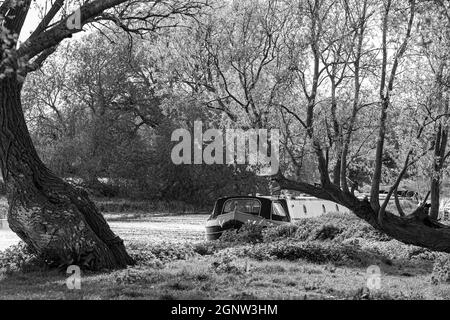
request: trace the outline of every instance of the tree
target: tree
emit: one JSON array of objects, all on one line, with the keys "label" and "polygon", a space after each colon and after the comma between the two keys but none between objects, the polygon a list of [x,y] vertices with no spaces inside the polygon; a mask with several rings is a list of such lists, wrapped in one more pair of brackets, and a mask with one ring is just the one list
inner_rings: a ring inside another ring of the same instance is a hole
[{"label": "tree", "polygon": [[443,2],[438,1],[426,5],[421,9],[422,15],[419,21],[420,43],[421,52],[432,73],[433,78],[428,101],[425,105],[429,115],[436,117],[435,125],[434,156],[430,192],[431,203],[430,212],[430,217],[435,220],[438,219],[440,203],[441,184],[446,160],[448,157],[447,148],[449,129],[448,125],[449,117],[449,108],[450,98],[448,95],[448,89],[450,84],[449,57],[448,48],[450,44],[450,38],[448,34],[450,23],[449,7]]},{"label": "tree", "polygon": [[[386,0],[377,7],[376,17],[381,19],[380,62],[375,69],[379,72],[371,79],[373,84],[376,78],[378,82],[378,113],[377,138],[375,142],[376,151],[371,161],[373,165],[370,198],[360,199],[348,189],[330,181],[328,169],[323,151],[319,144],[315,142],[318,168],[321,178],[320,186],[286,178],[282,173],[273,178],[282,189],[291,189],[310,194],[322,199],[334,201],[348,207],[359,217],[365,220],[375,228],[404,243],[416,245],[439,251],[450,252],[450,228],[437,222],[430,218],[425,203],[417,208],[414,212],[404,217],[393,214],[387,210],[388,204],[408,170],[418,162],[421,157],[429,151],[429,146],[423,150],[419,150],[412,144],[404,146],[407,150],[403,154],[402,164],[395,164],[399,169],[397,176],[393,179],[385,200],[380,203],[380,186],[386,166],[387,144],[392,142],[389,136],[389,126],[392,120],[389,115],[395,105],[405,101],[397,91],[396,83],[401,77],[399,70],[405,71],[404,61],[409,48],[414,47],[414,24],[419,4],[413,0],[406,2],[394,2],[390,0]],[[435,122],[424,121],[415,126],[410,127],[410,141],[419,140],[429,124]],[[310,8],[322,12],[328,8],[324,2],[317,0],[307,2]],[[307,129],[312,130],[316,116],[310,111]],[[348,162],[343,156],[341,166],[347,166]],[[355,105],[362,105],[355,97]],[[309,135],[312,140],[316,139],[314,135]],[[444,7],[444,12],[448,13],[448,8]],[[445,33],[448,37],[448,25]],[[341,181],[345,181],[345,175]]]},{"label": "tree", "polygon": [[18,38],[31,5],[32,0],[16,1],[5,0],[1,3],[0,10],[2,29],[0,41],[2,45],[1,54],[0,77],[0,160],[2,173],[6,186],[9,206],[8,219],[11,229],[26,243],[50,262],[61,265],[76,264],[87,268],[96,269],[124,267],[134,262],[126,251],[122,240],[113,233],[103,217],[85,193],[72,187],[49,170],[40,159],[30,137],[23,114],[21,100],[21,91],[27,74],[38,69],[62,41],[80,31],[80,27],[90,23],[98,23],[113,22],[127,32],[141,34],[151,32],[160,27],[168,24],[166,18],[194,14],[201,6],[200,2],[100,0],[84,2],[73,16],[61,15],[63,6],[67,4],[65,0],[58,0],[53,3],[35,30],[23,44],[18,45]]},{"label": "tree", "polygon": [[[272,121],[255,122],[254,126],[273,127],[279,121],[283,126],[283,145],[288,154],[283,165],[284,171],[272,179],[282,188],[294,190],[339,203],[349,208],[376,228],[401,241],[438,250],[450,252],[449,242],[450,230],[436,221],[435,214],[430,216],[425,202],[413,213],[406,215],[398,198],[398,189],[406,178],[411,179],[423,168],[433,171],[433,184],[438,185],[446,165],[447,123],[446,98],[448,94],[447,76],[436,77],[439,63],[428,64],[426,55],[441,55],[432,58],[446,66],[448,58],[444,49],[447,45],[449,8],[447,2],[406,0],[402,1],[309,0],[296,2],[270,1],[256,4],[251,1],[239,4],[246,19],[240,20],[240,16],[229,14],[237,4],[228,4],[216,9],[201,27],[192,26],[196,53],[190,52],[180,59],[187,67],[187,77],[181,73],[179,80],[189,85],[206,107],[222,111],[232,122],[242,125],[241,119],[253,118],[252,101],[256,111],[268,111],[263,117]],[[419,20],[427,20],[429,6],[437,17],[435,27],[427,27],[436,46],[433,50],[421,50]],[[271,57],[260,69],[264,80],[259,84],[252,81],[252,67],[260,65],[266,56]],[[369,195],[365,200],[356,197],[355,188],[368,182]],[[305,162],[314,163],[315,168],[306,178],[299,169]],[[257,43],[272,43],[263,39],[276,39],[267,56]],[[223,32],[214,23],[222,19],[227,22]],[[250,19],[267,9],[270,8],[271,15],[260,15],[258,19]],[[389,208],[391,199],[395,201],[398,214]],[[435,208],[439,201],[436,189],[432,201]],[[382,202],[380,198],[386,184],[390,185]],[[430,95],[425,92],[431,87],[440,89]],[[250,34],[257,34],[262,37],[244,37]],[[270,32],[266,26],[278,26]]]}]

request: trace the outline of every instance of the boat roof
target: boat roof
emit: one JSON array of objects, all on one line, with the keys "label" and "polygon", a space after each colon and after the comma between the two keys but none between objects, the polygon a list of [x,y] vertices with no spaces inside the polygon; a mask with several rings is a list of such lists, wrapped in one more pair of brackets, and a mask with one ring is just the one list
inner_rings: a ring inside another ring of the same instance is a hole
[{"label": "boat roof", "polygon": [[241,196],[230,196],[218,198],[217,201],[224,201],[232,199],[254,199],[266,201],[268,200],[272,201],[273,200],[277,200],[280,198],[268,196],[251,196],[243,195]]},{"label": "boat roof", "polygon": [[218,198],[217,201],[225,201],[231,199],[244,199],[242,198],[249,199],[255,199],[262,200],[260,199],[272,201],[281,200],[321,200],[321,199],[311,196],[304,195],[300,196],[287,196],[283,195],[279,196],[273,196],[255,195],[257,196],[251,195],[243,195],[239,196],[230,196]]}]

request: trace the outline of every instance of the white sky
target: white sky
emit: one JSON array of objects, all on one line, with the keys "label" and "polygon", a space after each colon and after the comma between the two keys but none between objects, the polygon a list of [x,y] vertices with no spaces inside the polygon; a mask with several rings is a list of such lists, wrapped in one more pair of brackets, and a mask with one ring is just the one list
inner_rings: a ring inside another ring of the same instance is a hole
[{"label": "white sky", "polygon": [[[25,21],[24,26],[21,33],[19,37],[19,41],[24,42],[28,37],[35,29],[38,25],[42,18],[41,14],[37,8],[36,9],[36,5],[32,5],[29,11]],[[78,35],[83,34],[83,32],[79,33],[78,34]],[[76,38],[76,35],[74,35],[74,38]]]},{"label": "white sky", "polygon": [[32,7],[29,12],[25,21],[25,23],[21,33],[19,39],[21,42],[25,41],[32,32],[36,28],[39,23],[40,20],[38,11]]}]

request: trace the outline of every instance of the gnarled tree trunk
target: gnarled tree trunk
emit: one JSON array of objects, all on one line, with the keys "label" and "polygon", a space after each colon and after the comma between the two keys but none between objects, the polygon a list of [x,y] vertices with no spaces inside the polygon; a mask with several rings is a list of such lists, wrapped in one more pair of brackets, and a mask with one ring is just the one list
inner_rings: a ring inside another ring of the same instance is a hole
[{"label": "gnarled tree trunk", "polygon": [[60,265],[68,265],[75,264],[86,268],[98,270],[124,267],[134,262],[126,251],[122,240],[113,233],[105,220],[88,197],[86,193],[73,187],[56,176],[42,163],[34,147],[26,125],[22,110],[20,96],[21,86],[15,74],[7,76],[0,80],[0,153],[1,167],[7,190],[7,195],[9,206],[8,221],[12,230],[25,242],[38,253],[43,255],[50,262]]}]

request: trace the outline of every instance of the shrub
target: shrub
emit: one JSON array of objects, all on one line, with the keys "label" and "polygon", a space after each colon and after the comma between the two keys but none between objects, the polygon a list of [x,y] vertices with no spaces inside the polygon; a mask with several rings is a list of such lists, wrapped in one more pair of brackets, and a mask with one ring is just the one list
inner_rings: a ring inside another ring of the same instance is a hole
[{"label": "shrub", "polygon": [[320,228],[315,236],[315,240],[331,240],[335,239],[338,235],[342,233],[342,229],[339,229],[339,228],[332,225],[325,225]]},{"label": "shrub", "polygon": [[324,221],[319,218],[308,218],[298,223],[298,227],[294,236],[294,238],[303,241],[309,240],[313,240],[316,238],[317,234],[324,224]]},{"label": "shrub", "polygon": [[17,271],[24,272],[28,272],[45,269],[47,268],[45,261],[40,257],[34,254],[25,243],[21,242],[19,244],[11,246],[4,251],[0,251],[0,270],[7,272],[13,272]]},{"label": "shrub", "polygon": [[435,261],[433,268],[433,270],[431,276],[431,282],[436,285],[440,283],[446,283],[450,282],[450,260],[448,255],[440,255]]},{"label": "shrub", "polygon": [[435,259],[440,253],[433,252],[427,249],[411,245],[407,245],[396,240],[384,241],[366,240],[368,239],[358,238],[358,240],[352,240],[357,242],[359,247],[364,251],[371,251],[383,256],[389,259],[397,259],[404,260],[419,259],[431,261]]},{"label": "shrub", "polygon": [[156,257],[153,253],[148,251],[148,250],[143,249],[139,250],[137,249],[133,249],[135,250],[129,250],[131,256],[138,266],[139,265],[155,268],[162,268],[164,265],[162,261]]},{"label": "shrub", "polygon": [[366,266],[379,261],[379,257],[368,252],[362,251],[355,247],[341,244],[334,242],[310,241],[304,242],[299,242],[295,240],[284,240],[282,241],[275,241],[268,243],[264,243],[227,248],[220,253],[227,252],[235,255],[239,257],[247,257],[262,261],[276,259],[293,261],[298,260],[305,260],[309,262],[321,264],[328,263],[332,263],[336,265],[353,264],[351,265]]},{"label": "shrub", "polygon": [[283,239],[294,237],[299,227],[299,225],[295,224],[285,224],[276,227],[266,228],[263,232],[263,240],[264,242],[268,242]]},{"label": "shrub", "polygon": [[364,221],[352,215],[339,213],[332,213],[320,217],[303,219],[294,225],[286,225],[278,226],[274,228],[270,228],[264,231],[264,241],[267,242],[289,238],[293,238],[301,241],[328,240],[334,240],[340,242],[352,238],[362,238],[379,241],[389,241],[392,239],[376,230]]},{"label": "shrub", "polygon": [[239,230],[233,229],[226,230],[219,239],[221,242],[236,243],[236,242],[243,243],[258,243],[263,241],[263,230],[267,227],[259,223],[254,222],[252,223],[248,223],[244,224]]},{"label": "shrub", "polygon": [[157,265],[159,260],[161,263],[165,263],[173,261],[182,260],[186,260],[193,257],[197,255],[192,245],[187,243],[174,243],[165,242],[161,243],[149,245],[141,243],[130,243],[127,247],[131,254],[135,256],[140,261],[144,264],[148,263],[153,264],[152,260]]},{"label": "shrub", "polygon": [[155,256],[162,261],[186,260],[190,258],[195,256],[196,254],[192,246],[188,244],[163,243],[162,243],[152,246],[150,249]]},{"label": "shrub", "polygon": [[224,242],[220,241],[204,241],[206,242],[202,242],[193,244],[193,248],[194,252],[202,256],[212,255],[221,250],[228,247],[231,243]]}]

